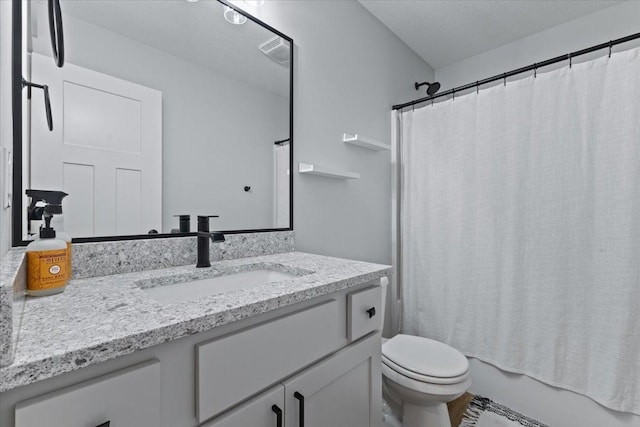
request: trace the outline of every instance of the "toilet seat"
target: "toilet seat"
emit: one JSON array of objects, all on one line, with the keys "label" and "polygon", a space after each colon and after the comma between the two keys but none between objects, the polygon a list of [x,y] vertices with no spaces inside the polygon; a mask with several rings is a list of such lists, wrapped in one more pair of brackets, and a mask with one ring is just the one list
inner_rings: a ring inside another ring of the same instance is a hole
[{"label": "toilet seat", "polygon": [[382,363],[383,380],[392,382],[400,386],[405,389],[404,397],[400,400],[406,401],[409,395],[417,393],[423,394],[418,398],[423,400],[428,399],[427,396],[432,396],[437,402],[440,398],[444,402],[454,399],[468,390],[471,384],[471,377],[468,373],[461,382],[446,384],[440,384],[420,381],[401,374],[391,368],[387,364]]},{"label": "toilet seat", "polygon": [[392,370],[403,376],[410,378],[416,381],[433,384],[438,384],[442,385],[455,384],[465,381],[470,374],[470,370],[468,370],[460,376],[452,377],[438,377],[421,374],[404,368],[391,361],[383,355],[382,358],[382,363]]},{"label": "toilet seat", "polygon": [[382,347],[382,363],[396,373],[419,382],[444,385],[464,382],[470,376],[469,363],[466,357],[457,350],[443,343],[426,338],[400,334],[387,341]]}]

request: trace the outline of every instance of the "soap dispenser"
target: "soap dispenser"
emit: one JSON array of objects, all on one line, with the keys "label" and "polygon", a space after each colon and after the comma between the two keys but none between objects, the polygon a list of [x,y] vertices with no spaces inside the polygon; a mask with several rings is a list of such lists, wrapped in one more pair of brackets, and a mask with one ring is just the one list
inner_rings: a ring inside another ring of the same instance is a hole
[{"label": "soap dispenser", "polygon": [[27,294],[33,296],[45,296],[62,292],[68,282],[70,274],[69,244],[56,236],[56,232],[51,225],[51,221],[54,215],[62,213],[62,200],[67,194],[59,191],[27,190],[27,195],[32,198],[31,206],[35,206],[38,201],[42,201],[46,204],[42,209],[42,215],[45,224],[40,229],[38,238],[27,246],[26,252],[27,260]]},{"label": "soap dispenser", "polygon": [[[30,234],[38,233],[34,239],[36,240],[40,238],[38,229],[33,225],[38,225],[41,229],[46,206],[50,206],[48,209],[49,215],[58,215],[62,214],[62,199],[69,194],[60,191],[42,190],[37,190],[27,189],[26,194],[30,199],[30,203],[27,209],[29,222]],[[72,268],[72,239],[69,233],[62,231],[62,227],[63,223],[60,216],[53,217],[51,227],[56,229],[56,238],[64,241],[67,246],[67,268],[68,280],[71,280]]]}]

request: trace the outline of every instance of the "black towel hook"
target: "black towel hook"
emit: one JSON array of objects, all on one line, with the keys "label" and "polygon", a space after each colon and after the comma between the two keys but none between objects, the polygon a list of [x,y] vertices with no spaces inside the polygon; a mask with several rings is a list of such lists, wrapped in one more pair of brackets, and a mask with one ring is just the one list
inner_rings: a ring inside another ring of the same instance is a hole
[{"label": "black towel hook", "polygon": [[22,88],[27,87],[27,95],[28,99],[31,99],[32,92],[32,88],[42,89],[44,94],[44,102],[45,112],[47,124],[49,131],[53,131],[53,123],[49,90],[48,86],[34,83],[27,81],[23,76],[22,81]]}]

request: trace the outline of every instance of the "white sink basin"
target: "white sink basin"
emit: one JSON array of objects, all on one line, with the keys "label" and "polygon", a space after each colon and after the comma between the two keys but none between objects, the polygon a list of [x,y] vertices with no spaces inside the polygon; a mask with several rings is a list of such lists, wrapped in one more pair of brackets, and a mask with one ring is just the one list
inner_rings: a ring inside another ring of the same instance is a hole
[{"label": "white sink basin", "polygon": [[154,299],[163,304],[171,304],[194,300],[209,296],[237,290],[244,290],[275,282],[289,280],[296,277],[296,275],[279,271],[267,269],[254,270],[183,282],[159,286],[142,288],[142,290]]}]

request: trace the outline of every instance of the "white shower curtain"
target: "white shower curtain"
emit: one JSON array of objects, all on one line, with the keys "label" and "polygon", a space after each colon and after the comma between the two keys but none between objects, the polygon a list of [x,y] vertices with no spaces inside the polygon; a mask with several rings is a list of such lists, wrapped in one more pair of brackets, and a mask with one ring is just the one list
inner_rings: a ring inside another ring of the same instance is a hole
[{"label": "white shower curtain", "polygon": [[444,341],[459,350],[510,372],[523,373],[552,385],[581,393],[610,408],[640,414],[640,48],[629,51],[498,86],[402,114],[403,173],[402,222],[403,331]]},{"label": "white shower curtain", "polygon": [[288,228],[290,225],[290,211],[289,207],[290,199],[290,148],[289,143],[274,145],[274,186],[275,190],[274,197],[274,222],[276,228]]}]

